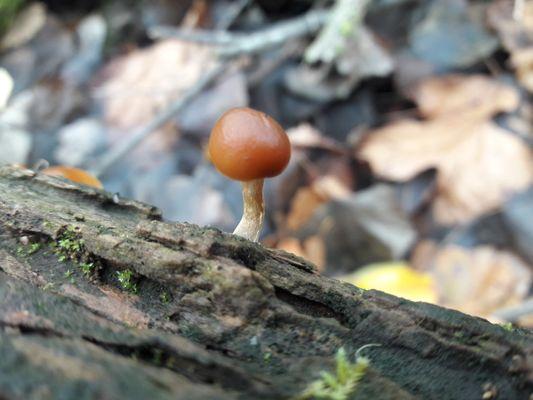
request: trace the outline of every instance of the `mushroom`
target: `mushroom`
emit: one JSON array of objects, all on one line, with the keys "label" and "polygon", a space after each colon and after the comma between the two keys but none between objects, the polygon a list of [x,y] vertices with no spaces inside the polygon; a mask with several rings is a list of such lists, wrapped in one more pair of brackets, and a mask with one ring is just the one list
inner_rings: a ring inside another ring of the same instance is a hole
[{"label": "mushroom", "polygon": [[104,188],[102,184],[98,179],[87,172],[81,169],[73,167],[65,166],[53,166],[43,169],[41,172],[44,174],[51,176],[61,177],[71,181],[100,189]]},{"label": "mushroom", "polygon": [[263,184],[264,178],[277,176],[283,171],[289,162],[291,151],[290,143],[287,135],[281,126],[271,117],[261,112],[248,108],[234,108],[224,113],[216,122],[212,130],[208,146],[208,150],[211,160],[220,173],[232,179],[242,181],[244,209],[242,218],[233,233],[250,240],[257,241],[262,228],[264,215],[263,190]]}]

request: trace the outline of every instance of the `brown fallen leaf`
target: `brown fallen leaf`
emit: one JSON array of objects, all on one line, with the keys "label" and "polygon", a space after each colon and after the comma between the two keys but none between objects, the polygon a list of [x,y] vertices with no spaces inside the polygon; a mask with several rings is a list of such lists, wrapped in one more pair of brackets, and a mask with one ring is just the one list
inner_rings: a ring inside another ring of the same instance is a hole
[{"label": "brown fallen leaf", "polygon": [[489,118],[497,112],[511,110],[518,104],[518,97],[512,90],[486,77],[451,76],[430,79],[422,83],[415,97],[423,114],[430,118],[425,121],[407,119],[394,122],[382,128],[371,131],[359,150],[359,156],[368,161],[376,174],[384,178],[399,181],[409,180],[419,173],[430,168],[437,168],[437,195],[433,205],[434,217],[443,224],[464,223],[482,214],[495,209],[513,193],[525,189],[533,180],[533,164],[531,152],[521,140],[491,122]]},{"label": "brown fallen leaf", "polygon": [[[108,64],[103,71],[104,81],[97,87],[95,95],[100,98],[107,126],[108,142],[112,145],[122,141],[136,129],[148,123],[160,112],[182,96],[202,75],[214,65],[214,58],[210,49],[200,45],[173,40],[163,40],[147,48],[135,51]],[[166,157],[171,155],[179,137],[175,122],[169,122],[153,133],[143,142],[143,146],[134,149],[129,158],[142,169],[152,169]]]},{"label": "brown fallen leaf", "polygon": [[488,10],[488,22],[498,33],[505,48],[511,54],[510,63],[516,71],[517,77],[524,87],[531,92],[533,92],[533,1],[524,1],[515,19],[514,11],[516,2],[511,0],[500,0],[492,2]]},{"label": "brown fallen leaf", "polygon": [[326,248],[322,238],[316,235],[313,235],[302,241],[293,237],[287,237],[281,240],[277,244],[275,248],[286,251],[306,259],[316,265],[319,272],[323,272],[326,261]]},{"label": "brown fallen leaf", "polygon": [[517,108],[519,103],[519,96],[515,89],[483,75],[477,75],[467,76],[454,74],[441,77],[433,77],[425,80],[414,90],[414,99],[418,105],[420,113],[426,118],[433,118],[460,113],[464,118],[473,119],[487,119],[499,112],[511,111]]},{"label": "brown fallen leaf", "polygon": [[112,62],[104,69],[103,74],[108,78],[98,87],[97,94],[105,99],[105,116],[108,123],[115,128],[126,130],[134,128],[148,121],[161,109],[177,98],[200,78],[202,74],[213,66],[215,61],[211,50],[206,46],[170,39],[161,41],[145,49],[137,50]]},{"label": "brown fallen leaf", "polygon": [[286,219],[287,228],[294,231],[301,227],[311,218],[318,207],[328,201],[324,197],[317,193],[310,187],[301,187],[296,193],[291,202],[290,209]]},{"label": "brown fallen leaf", "polygon": [[533,45],[526,49],[515,51],[512,57],[512,62],[516,69],[518,78],[525,88],[531,92],[533,92]]},{"label": "brown fallen leaf", "polygon": [[294,231],[302,227],[312,217],[319,206],[333,199],[340,199],[348,197],[351,192],[341,181],[334,176],[330,175],[326,175],[317,179],[308,187],[303,187],[298,190],[292,200],[289,212],[286,220],[287,228]]},{"label": "brown fallen leaf", "polygon": [[299,148],[319,148],[341,154],[345,152],[342,145],[333,139],[323,135],[318,129],[307,123],[303,123],[287,131],[287,135],[288,135],[292,146]]},{"label": "brown fallen leaf", "polygon": [[[470,249],[452,245],[439,248],[435,243],[426,241],[420,243],[415,250],[412,262],[418,269],[426,270],[433,275],[439,299],[438,304],[478,316],[487,317],[500,308],[518,304],[527,296],[532,280],[531,268],[519,258],[509,252],[497,250],[488,246],[480,246]],[[431,257],[427,256],[432,253]]]}]

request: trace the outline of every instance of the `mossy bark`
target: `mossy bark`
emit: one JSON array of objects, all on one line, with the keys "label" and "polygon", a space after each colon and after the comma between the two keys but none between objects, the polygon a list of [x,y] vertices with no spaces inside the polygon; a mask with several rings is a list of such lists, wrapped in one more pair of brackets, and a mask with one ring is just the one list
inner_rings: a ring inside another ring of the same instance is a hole
[{"label": "mossy bark", "polygon": [[0,167],[0,399],[60,398],[93,399],[110,398],[149,399],[284,399],[298,394],[324,370],[332,370],[334,354],[342,345],[350,355],[367,343],[381,344],[364,350],[372,365],[351,398],[358,399],[478,399],[495,393],[498,399],[528,399],[533,389],[533,335],[526,331],[505,329],[484,320],[428,304],[411,302],[375,291],[366,291],[319,275],[311,264],[290,254],[269,249],[215,229],[162,221],[159,211],[150,206],[21,169]]}]

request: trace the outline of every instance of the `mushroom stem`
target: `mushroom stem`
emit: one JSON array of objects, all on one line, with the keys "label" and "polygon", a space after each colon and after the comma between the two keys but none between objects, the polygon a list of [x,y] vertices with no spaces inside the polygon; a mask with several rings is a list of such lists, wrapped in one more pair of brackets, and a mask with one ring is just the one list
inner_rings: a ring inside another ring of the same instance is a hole
[{"label": "mushroom stem", "polygon": [[257,242],[262,228],[264,216],[263,187],[263,179],[255,179],[257,180],[246,181],[242,182],[243,192],[243,202],[244,204],[243,215],[239,223],[233,233],[249,240]]}]

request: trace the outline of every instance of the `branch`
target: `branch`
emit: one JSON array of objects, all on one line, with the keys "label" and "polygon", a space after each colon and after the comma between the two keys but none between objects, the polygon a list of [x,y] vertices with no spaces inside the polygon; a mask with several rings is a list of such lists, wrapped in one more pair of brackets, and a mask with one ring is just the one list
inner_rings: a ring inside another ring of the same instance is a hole
[{"label": "branch", "polygon": [[305,60],[309,63],[314,63],[320,61],[329,64],[340,54],[344,51],[347,39],[352,36],[357,34],[366,13],[366,11],[371,2],[370,0],[336,0],[336,3],[331,13],[331,16],[325,26],[312,44],[307,49],[305,55]]},{"label": "branch", "polygon": [[173,38],[205,44],[208,44],[219,47],[216,51],[219,56],[225,58],[235,57],[239,55],[258,53],[284,43],[290,40],[316,32],[329,19],[329,12],[324,10],[313,10],[301,16],[287,21],[281,22],[262,30],[248,33],[232,33],[225,31],[194,30],[172,27],[161,26],[152,28],[148,34],[153,38]]}]

